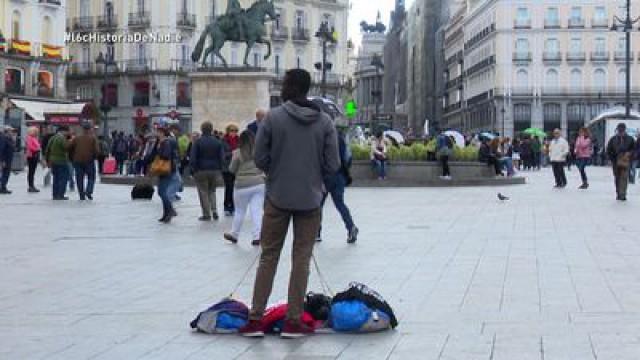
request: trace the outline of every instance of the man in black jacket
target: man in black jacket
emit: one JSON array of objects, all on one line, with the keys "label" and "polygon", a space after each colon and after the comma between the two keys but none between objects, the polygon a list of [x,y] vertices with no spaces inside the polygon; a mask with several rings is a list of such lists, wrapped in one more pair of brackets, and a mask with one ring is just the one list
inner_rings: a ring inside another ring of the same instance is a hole
[{"label": "man in black jacket", "polygon": [[635,145],[635,141],[626,131],[626,124],[620,122],[616,129],[616,135],[611,138],[607,146],[607,153],[611,161],[615,180],[617,199],[619,201],[626,201],[627,189],[629,178],[629,170]]},{"label": "man in black jacket", "polygon": [[624,123],[620,123],[616,129],[616,135],[609,140],[609,144],[607,144],[607,154],[611,161],[611,165],[616,184],[616,194],[618,194],[617,201],[627,201],[627,187],[629,183],[629,169],[635,146],[635,142],[632,137],[627,134],[627,125]]},{"label": "man in black jacket", "polygon": [[15,131],[12,127],[6,126],[4,134],[0,133],[0,170],[1,168],[0,177],[0,194],[11,194],[12,192],[7,189],[7,186],[11,172],[13,158],[15,150]]},{"label": "man in black jacket", "polygon": [[225,166],[225,149],[222,141],[213,136],[213,125],[209,122],[204,122],[201,127],[202,136],[191,146],[190,163],[198,191],[202,212],[202,216],[198,219],[201,221],[210,221],[213,217],[214,221],[219,219],[216,203],[216,187],[221,181],[221,173]]}]

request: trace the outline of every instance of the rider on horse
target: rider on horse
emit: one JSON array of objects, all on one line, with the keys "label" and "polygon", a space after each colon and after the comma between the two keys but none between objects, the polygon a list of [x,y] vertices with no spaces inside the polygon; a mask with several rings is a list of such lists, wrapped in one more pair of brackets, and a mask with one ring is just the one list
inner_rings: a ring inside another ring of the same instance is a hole
[{"label": "rider on horse", "polygon": [[227,9],[226,13],[233,25],[231,25],[237,29],[238,40],[242,40],[245,39],[245,27],[246,29],[245,20],[245,16],[246,11],[242,8],[238,0],[229,0]]}]

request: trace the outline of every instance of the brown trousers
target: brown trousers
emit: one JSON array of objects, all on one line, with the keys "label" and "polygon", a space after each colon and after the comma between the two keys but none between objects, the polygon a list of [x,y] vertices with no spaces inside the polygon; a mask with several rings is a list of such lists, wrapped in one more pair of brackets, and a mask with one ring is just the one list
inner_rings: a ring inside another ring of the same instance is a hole
[{"label": "brown trousers", "polygon": [[288,294],[288,307],[287,318],[298,322],[303,312],[304,300],[307,289],[310,262],[316,237],[320,227],[321,217],[321,209],[306,211],[291,211],[276,208],[267,198],[265,202],[265,206],[260,243],[262,251],[255,282],[250,320],[261,320],[269,298],[271,294],[274,280],[290,221],[293,220],[293,237],[292,266],[290,276]]},{"label": "brown trousers", "polygon": [[198,192],[200,203],[202,210],[202,215],[205,217],[210,217],[214,214],[217,214],[216,196],[216,186],[221,183],[221,172],[212,170],[213,171],[200,171],[195,174],[194,177]]},{"label": "brown trousers", "polygon": [[627,193],[628,184],[629,178],[629,167],[623,167],[617,166],[614,162],[613,166],[613,171],[615,180],[616,192],[618,197],[626,197]]}]

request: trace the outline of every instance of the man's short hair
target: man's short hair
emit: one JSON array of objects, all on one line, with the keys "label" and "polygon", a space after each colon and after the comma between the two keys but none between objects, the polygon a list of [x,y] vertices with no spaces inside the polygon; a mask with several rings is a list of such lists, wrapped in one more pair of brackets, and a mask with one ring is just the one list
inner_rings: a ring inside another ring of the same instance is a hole
[{"label": "man's short hair", "polygon": [[208,135],[212,134],[213,130],[213,126],[211,122],[207,121],[205,121],[201,126],[201,132],[204,134],[208,134]]},{"label": "man's short hair", "polygon": [[284,102],[295,99],[306,98],[310,89],[311,83],[311,76],[305,69],[291,69],[286,72],[284,77],[281,96]]}]

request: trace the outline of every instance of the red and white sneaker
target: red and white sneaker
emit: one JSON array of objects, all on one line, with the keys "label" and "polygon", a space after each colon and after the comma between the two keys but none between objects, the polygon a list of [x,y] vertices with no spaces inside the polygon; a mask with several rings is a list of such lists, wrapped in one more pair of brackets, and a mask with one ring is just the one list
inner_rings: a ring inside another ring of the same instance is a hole
[{"label": "red and white sneaker", "polygon": [[298,321],[286,320],[282,330],[281,335],[282,338],[290,339],[294,339],[303,337],[314,333],[314,329],[303,323]]},{"label": "red and white sneaker", "polygon": [[255,320],[251,320],[247,325],[239,329],[239,334],[245,337],[258,338],[264,337],[264,327],[262,322]]}]

